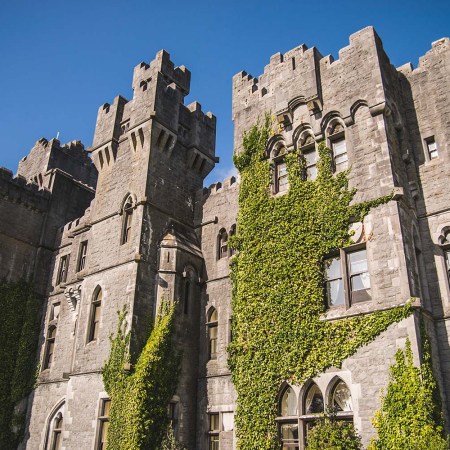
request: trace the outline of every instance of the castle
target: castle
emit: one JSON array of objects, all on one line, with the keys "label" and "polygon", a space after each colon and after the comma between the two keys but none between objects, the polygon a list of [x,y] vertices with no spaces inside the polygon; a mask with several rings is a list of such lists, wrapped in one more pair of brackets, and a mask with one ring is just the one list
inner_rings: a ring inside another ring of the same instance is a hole
[{"label": "castle", "polygon": [[[24,407],[27,412],[27,430],[20,449],[105,449],[110,399],[103,385],[101,371],[110,349],[109,336],[117,329],[117,311],[126,306],[132,335],[130,353],[138,352],[161,297],[180,302],[176,335],[183,352],[177,390],[169,409],[177,439],[189,450],[230,450],[237,447],[234,426],[236,396],[227,362],[227,347],[232,339],[230,261],[234,255],[227,239],[236,233],[239,181],[233,177],[203,189],[203,180],[219,160],[215,155],[215,116],[203,112],[199,103],[184,105],[183,98],[189,93],[190,73],[184,66],[175,67],[167,52],[161,50],[150,64],[142,63],[134,68],[132,100],[119,96],[99,108],[92,147],[85,149],[79,140],[63,145],[56,139],[40,139],[20,162],[16,177],[8,169],[0,169],[0,277],[10,281],[26,279],[45,299],[38,349],[40,368],[35,388]],[[308,179],[316,178],[317,142],[324,138],[332,151],[336,172],[350,167],[349,186],[357,188],[355,203],[393,194],[390,201],[369,212],[362,222],[352,223],[354,245],[341,251],[328,270],[326,321],[391,309],[414,298],[417,309],[423,311],[433,351],[434,374],[439,385],[446,422],[450,424],[450,203],[445,187],[450,169],[450,39],[436,41],[414,70],[410,64],[394,69],[375,31],[370,26],[350,36],[350,44],[339,52],[339,60],[302,45],[284,54],[273,54],[262,75],[256,78],[242,71],[233,78],[233,113],[236,153],[242,152],[242,137],[268,110],[276,118],[279,130],[266,151],[274,165],[273,196],[283,195],[289,188],[283,152],[298,148],[305,157]],[[331,402],[339,407],[342,419],[352,420],[366,445],[375,433],[370,420],[380,405],[380,391],[386,388],[395,351],[410,338],[416,364],[421,359],[419,322],[415,314],[388,328],[337,367],[332,367],[302,385],[285,385],[279,395],[279,434],[284,448],[304,449],[308,426],[322,404]]]}]

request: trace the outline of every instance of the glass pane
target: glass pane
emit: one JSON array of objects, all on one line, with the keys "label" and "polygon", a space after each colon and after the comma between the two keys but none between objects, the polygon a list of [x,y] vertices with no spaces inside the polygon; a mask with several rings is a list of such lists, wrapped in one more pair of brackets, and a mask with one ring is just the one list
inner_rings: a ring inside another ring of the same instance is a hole
[{"label": "glass pane", "polygon": [[101,437],[101,441],[103,445],[102,449],[103,448],[106,448],[107,439],[109,426],[109,421],[102,421]]},{"label": "glass pane", "polygon": [[102,416],[107,417],[109,417],[110,413],[111,404],[111,400],[105,400],[103,403],[103,407]]},{"label": "glass pane", "polygon": [[334,155],[336,157],[344,154],[347,152],[346,147],[346,143],[345,139],[341,139],[341,140],[334,141],[332,144]]},{"label": "glass pane", "polygon": [[370,289],[371,285],[370,284],[370,277],[369,273],[365,272],[367,273],[362,273],[351,277],[351,287],[352,291],[356,291],[361,290]]},{"label": "glass pane", "polygon": [[344,287],[342,279],[336,279],[338,280],[328,281],[326,284],[327,295],[328,305],[331,306],[344,305]]},{"label": "glass pane", "polygon": [[99,321],[100,319],[101,310],[101,306],[102,305],[98,304],[94,306],[94,319],[95,321]]},{"label": "glass pane", "polygon": [[316,384],[313,384],[308,391],[306,398],[305,405],[305,413],[308,414],[319,413],[323,413],[324,409],[324,405],[322,393]]},{"label": "glass pane", "polygon": [[212,339],[216,339],[218,334],[218,327],[216,326],[212,326],[209,328],[210,334],[210,338]]},{"label": "glass pane", "polygon": [[219,450],[219,436],[217,435],[211,435],[213,436],[209,436],[209,450]]},{"label": "glass pane", "polygon": [[297,399],[296,395],[294,391],[291,387],[288,387],[284,393],[281,403],[281,416],[296,416],[298,413],[298,408]]},{"label": "glass pane", "polygon": [[308,152],[304,153],[304,157],[306,162],[306,165],[309,166],[315,165],[315,164],[317,160],[317,155],[316,151],[310,151],[312,152]]},{"label": "glass pane", "polygon": [[349,253],[349,256],[348,254],[350,269],[350,274],[354,274],[368,271],[367,260],[366,250],[362,250],[357,252]]},{"label": "glass pane", "polygon": [[97,339],[98,335],[99,322],[95,321],[92,325],[92,338],[91,340]]},{"label": "glass pane", "polygon": [[224,412],[226,413],[222,413],[222,419],[223,431],[232,431],[234,428],[234,413],[232,412]]},{"label": "glass pane", "polygon": [[102,291],[100,288],[96,294],[95,299],[96,300],[101,300],[102,298]]},{"label": "glass pane", "polygon": [[450,270],[450,248],[449,250],[445,250],[444,255],[445,253],[445,257],[447,270]]},{"label": "glass pane", "polygon": [[341,272],[341,270],[340,257],[334,257],[336,258],[332,258],[325,261],[326,273],[326,279],[329,280],[337,279],[342,277]]},{"label": "glass pane", "polygon": [[52,327],[49,332],[49,339],[54,339],[56,336],[56,327]]},{"label": "glass pane", "polygon": [[317,168],[314,164],[313,166],[308,167],[306,171],[307,179],[312,181],[316,179],[317,177]]},{"label": "glass pane", "polygon": [[60,309],[60,305],[59,303],[54,305],[53,304],[53,308],[51,320],[60,318],[59,317]]},{"label": "glass pane", "polygon": [[277,166],[277,173],[279,178],[283,177],[283,176],[287,175],[287,168],[286,163],[282,162],[284,163],[279,163]]},{"label": "glass pane", "polygon": [[54,440],[52,448],[52,450],[60,450],[61,448],[61,432],[59,431],[54,431]]},{"label": "glass pane", "polygon": [[210,431],[219,431],[219,414],[211,414],[209,415],[210,421]]},{"label": "glass pane", "polygon": [[214,322],[218,321],[218,314],[216,309],[214,309],[211,313],[210,317],[209,322]]},{"label": "glass pane", "polygon": [[335,387],[333,391],[332,400],[332,404],[334,408],[338,411],[352,411],[352,403],[350,391],[347,386],[343,381],[340,381]]},{"label": "glass pane", "polygon": [[336,156],[335,161],[336,166],[340,166],[347,162],[348,160],[347,154],[346,153],[338,156]]},{"label": "glass pane", "polygon": [[294,423],[283,423],[281,426],[281,437],[284,445],[287,444],[294,444],[298,443],[298,423],[296,422]]}]

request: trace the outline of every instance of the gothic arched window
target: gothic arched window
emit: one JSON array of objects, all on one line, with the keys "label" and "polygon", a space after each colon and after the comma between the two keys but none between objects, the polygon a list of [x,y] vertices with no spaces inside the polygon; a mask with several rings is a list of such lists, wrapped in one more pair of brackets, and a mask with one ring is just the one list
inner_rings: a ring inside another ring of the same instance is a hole
[{"label": "gothic arched window", "polygon": [[282,393],[278,407],[278,417],[277,419],[279,431],[279,435],[282,445],[283,450],[286,449],[299,449],[299,434],[298,411],[298,406],[297,395],[291,386],[287,385]]},{"label": "gothic arched window", "polygon": [[[233,224],[230,229],[229,236],[231,237],[236,235],[236,224]],[[230,247],[229,248],[229,256],[233,256],[235,253],[235,249]]]},{"label": "gothic arched window", "polygon": [[208,338],[209,344],[208,355],[210,360],[217,358],[218,342],[218,314],[217,310],[212,306],[208,314],[207,326],[208,330]]},{"label": "gothic arched window", "polygon": [[225,258],[228,254],[228,235],[225,229],[223,228],[219,231],[218,240],[218,259]]},{"label": "gothic arched window", "polygon": [[132,220],[134,205],[133,200],[130,194],[126,199],[123,206],[122,211],[123,218],[122,219],[121,245],[126,243],[129,242],[131,234]]},{"label": "gothic arched window", "polygon": [[330,148],[331,148],[333,155],[334,168],[336,172],[342,171],[348,168],[347,142],[346,142],[344,125],[336,118],[330,125],[327,130]]},{"label": "gothic arched window", "polygon": [[56,326],[53,325],[48,328],[46,339],[46,343],[44,361],[44,370],[46,369],[50,369],[53,362],[54,349],[55,345],[56,332],[57,330]]},{"label": "gothic arched window", "polygon": [[88,342],[90,342],[97,339],[99,330],[101,313],[102,299],[102,291],[100,287],[97,287],[92,298],[91,307],[89,330],[89,335]]}]

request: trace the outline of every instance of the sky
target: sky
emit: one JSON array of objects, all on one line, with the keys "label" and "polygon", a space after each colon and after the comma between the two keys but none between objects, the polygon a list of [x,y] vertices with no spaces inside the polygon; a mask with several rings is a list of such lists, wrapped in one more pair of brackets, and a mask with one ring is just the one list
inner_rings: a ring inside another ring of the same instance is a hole
[{"label": "sky", "polygon": [[0,0],[0,82],[1,90],[0,113],[0,165],[15,171],[19,160],[28,153],[36,141],[42,137],[50,139],[58,134],[61,143],[80,139],[86,147],[91,146],[98,107],[120,94],[130,99],[133,68],[142,61],[150,62],[161,48],[167,49],[175,65],[185,65],[192,73],[190,93],[185,102],[200,101],[203,111],[210,111],[217,116],[216,152],[221,161],[205,181],[205,185],[221,180],[232,173],[233,127],[231,116],[231,78],[242,69],[258,77],[273,54],[286,51],[303,43],[310,47],[316,46],[323,55],[332,54],[337,60],[339,49],[348,45],[350,34],[370,25],[375,27],[393,64],[398,67],[410,61],[416,68],[419,57],[431,49],[431,42],[450,34],[450,0],[372,1],[301,0],[254,1],[174,0],[170,1],[134,0],[37,0]]}]

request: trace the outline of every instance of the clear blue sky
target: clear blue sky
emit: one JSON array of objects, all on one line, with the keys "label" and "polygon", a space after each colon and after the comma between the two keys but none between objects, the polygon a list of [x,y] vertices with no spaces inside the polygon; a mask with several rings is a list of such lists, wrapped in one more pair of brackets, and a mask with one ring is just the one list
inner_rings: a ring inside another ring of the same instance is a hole
[{"label": "clear blue sky", "polygon": [[184,65],[192,71],[191,92],[186,102],[198,100],[206,111],[211,110],[217,117],[217,154],[222,161],[207,179],[206,184],[222,179],[232,168],[233,137],[231,115],[231,77],[242,69],[256,76],[261,74],[271,55],[279,51],[284,52],[302,43],[309,47],[316,46],[323,55],[332,54],[337,58],[339,49],[347,45],[349,35],[368,25],[375,26],[394,65],[398,66],[410,61],[416,67],[419,57],[429,50],[432,41],[450,34],[450,0],[420,1],[335,1],[327,0],[229,1],[179,0],[166,1],[136,0],[71,0],[3,0],[0,9],[0,81],[1,91],[0,114],[0,164],[15,171],[19,159],[26,154],[40,137],[53,138],[59,130],[61,143],[79,139],[87,146],[91,145],[98,106],[120,94],[131,99],[132,68],[142,61],[150,61],[161,47],[167,49],[176,65]]}]

